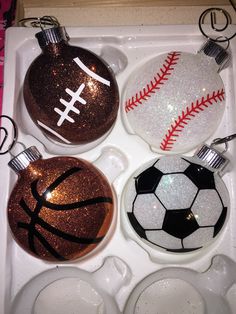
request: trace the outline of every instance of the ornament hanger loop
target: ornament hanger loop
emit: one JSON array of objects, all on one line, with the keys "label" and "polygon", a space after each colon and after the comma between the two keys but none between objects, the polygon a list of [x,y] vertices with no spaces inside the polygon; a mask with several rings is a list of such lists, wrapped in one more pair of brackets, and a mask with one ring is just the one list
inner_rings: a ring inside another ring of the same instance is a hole
[{"label": "ornament hanger loop", "polygon": [[36,17],[24,18],[18,21],[19,25],[19,26],[28,27],[39,27],[43,30],[47,27],[55,27],[60,26],[60,24],[55,16],[44,16],[42,17]]},{"label": "ornament hanger loop", "polygon": [[228,149],[228,142],[236,138],[236,134],[232,134],[232,135],[227,136],[223,138],[218,138],[214,139],[210,146],[212,147],[216,145],[225,144],[225,150],[221,153],[225,153]]},{"label": "ornament hanger loop", "polygon": [[210,13],[211,19],[211,26],[213,30],[217,32],[221,32],[225,30],[228,26],[230,22],[230,18],[227,12],[227,11],[220,9],[222,10],[219,10],[224,16],[226,20],[226,25],[221,28],[217,28],[216,25],[216,13],[215,11],[211,11]]},{"label": "ornament hanger loop", "polygon": [[223,138],[220,138],[214,139],[211,145],[212,147],[212,145],[216,145],[229,142],[230,141],[236,138],[236,133],[231,135],[230,135]]},{"label": "ornament hanger loop", "polygon": [[45,26],[52,26],[56,27],[60,25],[58,21],[55,17],[49,16],[44,16],[40,18],[39,19],[39,28],[40,26],[41,30],[44,30],[45,28]]},{"label": "ornament hanger loop", "polygon": [[[232,38],[236,36],[235,32],[232,36],[229,37],[225,36],[218,36],[217,38],[213,38],[206,34],[204,30],[203,29],[204,21],[206,17],[206,16],[210,14],[210,25],[212,30],[216,32],[222,32],[226,30],[229,24],[231,24],[231,17],[229,13],[224,9],[215,7],[216,8],[210,8],[203,11],[199,18],[198,25],[201,32],[204,36],[216,42],[229,42]],[[217,25],[216,20],[216,12],[220,12],[223,16],[225,20],[225,24],[220,28],[219,26],[215,26]],[[234,9],[235,9],[232,3],[231,3]]]},{"label": "ornament hanger loop", "polygon": [[[4,115],[0,115],[0,120],[4,118],[8,119],[11,123],[13,127],[13,138],[11,143],[8,147],[7,149],[2,151],[3,148],[9,135],[7,130],[6,127],[0,126],[0,132],[3,133],[4,133],[3,138],[0,143],[0,155],[3,155],[11,151],[16,142],[17,138],[17,128],[16,124],[14,120],[8,116]],[[1,132],[2,131],[4,132]]]},{"label": "ornament hanger loop", "polygon": [[225,39],[220,42],[226,42],[227,43],[225,48],[223,49],[227,50],[229,48],[230,42],[229,38],[225,36],[219,36],[214,40],[217,41],[221,38]]}]

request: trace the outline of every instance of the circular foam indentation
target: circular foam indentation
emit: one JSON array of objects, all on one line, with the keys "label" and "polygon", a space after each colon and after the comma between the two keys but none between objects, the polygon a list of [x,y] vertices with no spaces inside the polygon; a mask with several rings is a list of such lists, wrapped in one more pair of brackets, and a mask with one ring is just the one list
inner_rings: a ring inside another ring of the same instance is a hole
[{"label": "circular foam indentation", "polygon": [[148,286],[140,295],[135,305],[134,314],[176,314],[205,314],[205,308],[204,301],[198,291],[191,285],[185,281],[175,278],[167,278],[155,282]]},{"label": "circular foam indentation", "polygon": [[47,286],[42,290],[40,292],[35,302],[34,307],[32,314],[73,314],[77,313],[96,314],[105,314],[104,302],[100,295],[89,283],[78,278],[62,278],[64,279],[57,280]]}]

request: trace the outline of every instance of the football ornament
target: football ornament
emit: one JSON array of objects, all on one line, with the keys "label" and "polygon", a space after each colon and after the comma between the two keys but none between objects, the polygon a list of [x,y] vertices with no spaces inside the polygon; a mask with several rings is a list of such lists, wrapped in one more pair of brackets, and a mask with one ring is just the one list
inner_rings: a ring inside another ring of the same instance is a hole
[{"label": "football ornament", "polygon": [[223,82],[218,72],[225,64],[229,57],[227,52],[220,46],[209,39],[197,54],[175,51],[167,53],[161,54],[145,63],[132,74],[127,83],[123,94],[124,118],[131,133],[136,134],[145,140],[151,147],[155,151],[162,153],[181,153],[189,151],[204,142],[215,130],[219,124],[223,115],[225,107],[225,90]]},{"label": "football ornament", "polygon": [[164,250],[168,252],[182,253],[196,250],[206,246],[212,242],[220,232],[225,224],[228,215],[229,199],[228,192],[224,183],[220,176],[222,170],[229,161],[223,155],[213,148],[205,145],[192,157],[187,157],[182,155],[168,156],[161,157],[146,164],[134,173],[130,178],[124,190],[123,197],[123,203],[124,207],[123,216],[124,228],[133,239],[146,249],[152,248]]},{"label": "football ornament", "polygon": [[104,175],[94,166],[90,163],[81,159],[70,157],[55,157],[47,159],[42,159],[40,154],[35,147],[30,147],[19,154],[10,161],[9,166],[20,176],[14,187],[9,200],[8,207],[8,217],[10,228],[15,239],[21,247],[34,256],[44,260],[55,261],[73,260],[85,256],[99,245],[107,235],[114,217],[114,200],[112,191],[110,185]]},{"label": "football ornament", "polygon": [[29,114],[33,121],[41,130],[46,136],[55,142],[70,145],[86,144],[98,140],[108,134],[116,119],[119,105],[119,96],[118,87],[114,75],[105,62],[99,57],[88,50],[68,44],[68,36],[65,31],[64,27],[54,27],[52,28],[43,30],[36,34],[37,39],[42,52],[31,64],[26,74],[24,82],[23,91],[25,104]]}]

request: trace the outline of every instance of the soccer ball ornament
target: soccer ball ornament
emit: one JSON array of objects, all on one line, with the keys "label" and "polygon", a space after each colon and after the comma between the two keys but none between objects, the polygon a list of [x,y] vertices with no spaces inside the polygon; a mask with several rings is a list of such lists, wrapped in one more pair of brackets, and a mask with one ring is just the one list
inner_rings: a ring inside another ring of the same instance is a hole
[{"label": "soccer ball ornament", "polygon": [[93,142],[105,137],[109,132],[116,119],[119,105],[119,92],[115,77],[104,61],[99,57],[88,50],[68,44],[68,37],[64,27],[54,27],[42,31],[36,34],[39,44],[42,49],[42,53],[32,62],[26,74],[23,87],[24,101],[29,114],[33,121],[49,139],[67,145],[81,145]]},{"label": "soccer ball ornament", "polygon": [[160,249],[169,252],[181,253],[193,251],[206,246],[212,242],[220,232],[225,224],[228,215],[229,197],[226,187],[219,174],[228,161],[225,157],[213,148],[204,145],[193,157],[187,157],[182,155],[168,156],[163,156],[144,165],[131,176],[125,187],[123,195],[123,204],[124,208],[123,215],[124,228],[130,236],[148,251],[150,247],[156,249]]},{"label": "soccer ball ornament", "polygon": [[8,205],[8,220],[13,235],[18,244],[26,251],[34,256],[44,260],[57,261],[73,260],[84,256],[96,248],[101,243],[108,232],[114,216],[114,203],[113,194],[109,183],[100,171],[90,163],[81,159],[70,157],[55,157],[47,159],[42,159],[40,154],[35,147],[29,147],[11,160],[8,165],[20,176],[11,194]]},{"label": "soccer ball ornament", "polygon": [[147,142],[153,150],[162,153],[181,153],[189,151],[205,141],[215,130],[219,124],[223,115],[225,107],[225,90],[223,82],[218,72],[228,59],[228,53],[220,46],[209,39],[197,54],[173,51],[168,53],[161,54],[148,61],[135,71],[130,77],[125,87],[123,95],[124,118],[131,133],[137,134]]}]

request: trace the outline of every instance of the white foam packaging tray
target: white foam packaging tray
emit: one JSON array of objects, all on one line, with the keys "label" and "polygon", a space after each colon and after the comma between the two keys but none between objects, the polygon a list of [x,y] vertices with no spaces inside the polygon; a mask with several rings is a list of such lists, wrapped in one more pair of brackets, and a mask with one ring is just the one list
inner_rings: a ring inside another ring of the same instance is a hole
[{"label": "white foam packaging tray", "polygon": [[[207,249],[191,258],[191,254],[180,262],[176,260],[174,254],[168,254],[158,262],[152,262],[148,255],[138,244],[126,238],[122,230],[120,217],[121,197],[124,186],[131,174],[144,163],[160,155],[151,151],[148,145],[136,135],[129,134],[122,118],[121,109],[114,127],[106,139],[93,148],[75,156],[83,158],[92,162],[98,158],[104,148],[109,147],[114,147],[122,151],[128,161],[128,165],[121,175],[114,181],[113,187],[117,196],[118,208],[116,227],[111,238],[102,250],[95,255],[84,259],[65,264],[59,263],[48,263],[35,258],[23,251],[15,242],[11,236],[7,221],[7,204],[10,193],[17,178],[7,165],[10,158],[9,153],[0,157],[0,247],[1,251],[0,266],[0,314],[9,314],[11,304],[15,296],[30,279],[46,270],[52,269],[61,265],[74,267],[91,272],[95,271],[104,263],[104,259],[108,256],[116,256],[120,258],[127,264],[131,271],[131,280],[114,296],[122,313],[129,295],[136,285],[148,275],[165,267],[174,266],[185,267],[202,272],[210,266],[212,257],[218,254],[224,254],[236,262],[236,199],[235,195],[236,187],[236,145],[235,141],[230,142],[227,155],[231,160],[231,169],[223,178],[230,195],[230,217],[226,227],[216,242]],[[127,58],[128,63],[124,70],[116,76],[120,92],[122,107],[122,91],[129,76],[139,65],[161,53],[175,50],[196,53],[205,40],[196,25],[186,25],[184,26],[172,26],[89,28],[67,28],[71,45],[77,45],[91,50],[98,54],[106,47],[113,47],[121,51]],[[35,145],[46,159],[52,156],[37,139],[30,134],[24,134],[18,115],[19,106],[22,106],[21,92],[25,74],[30,64],[41,51],[34,36],[38,29],[24,28],[10,28],[6,33],[6,48],[4,87],[3,114],[13,117],[19,127],[18,141],[23,142],[26,147]],[[223,137],[236,132],[236,39],[231,41],[230,48],[233,58],[230,66],[222,71],[220,75],[224,81],[226,93],[226,109],[220,125],[215,133],[206,143],[210,143],[214,138]],[[236,284],[230,291],[228,298],[232,309],[232,313],[236,313]],[[231,31],[235,33],[236,27],[231,25]],[[186,154],[191,156],[193,151]]]}]

